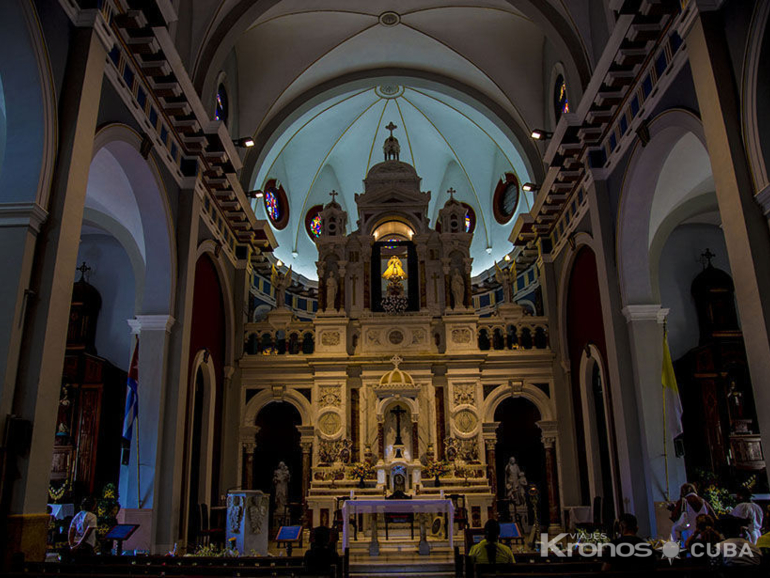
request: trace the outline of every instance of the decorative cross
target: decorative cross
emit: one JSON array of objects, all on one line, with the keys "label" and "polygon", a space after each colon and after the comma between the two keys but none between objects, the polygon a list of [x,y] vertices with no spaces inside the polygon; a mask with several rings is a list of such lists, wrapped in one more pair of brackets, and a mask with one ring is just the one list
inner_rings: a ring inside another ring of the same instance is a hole
[{"label": "decorative cross", "polygon": [[336,197],[339,193],[334,190],[332,190],[329,194],[332,198],[332,202],[336,202]]},{"label": "decorative cross", "polygon": [[709,248],[707,248],[705,252],[700,255],[705,258],[707,261],[707,265],[711,265],[711,262],[712,258],[716,256],[716,255],[711,252]]},{"label": "decorative cross", "polygon": [[400,363],[404,362],[402,357],[398,355],[394,355],[391,359],[391,363],[393,363],[395,369],[398,369],[400,364]]},{"label": "decorative cross", "polygon": [[456,190],[454,188],[450,187],[447,191],[447,192],[450,196],[450,200],[454,201],[454,196],[453,196],[456,192]]},{"label": "decorative cross", "polygon": [[388,125],[385,128],[390,131],[390,138],[393,138],[393,130],[394,130],[399,127],[392,122],[391,120]]},{"label": "decorative cross", "polygon": [[401,416],[407,412],[402,407],[398,406],[390,411],[396,418],[396,437],[394,445],[403,445],[403,441],[401,435]]},{"label": "decorative cross", "polygon": [[76,270],[81,272],[81,279],[79,280],[84,280],[84,279],[86,272],[90,271],[92,269],[86,265],[85,261],[84,261],[81,266],[76,269]]}]

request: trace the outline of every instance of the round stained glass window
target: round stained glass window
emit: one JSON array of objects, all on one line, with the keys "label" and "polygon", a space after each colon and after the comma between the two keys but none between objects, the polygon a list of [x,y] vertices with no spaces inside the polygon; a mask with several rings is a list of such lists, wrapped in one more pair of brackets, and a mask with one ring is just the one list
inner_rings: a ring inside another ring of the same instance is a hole
[{"label": "round stained glass window", "polygon": [[320,213],[323,209],[323,205],[314,205],[306,214],[305,221],[306,232],[312,240],[318,239],[322,232],[322,221]]},{"label": "round stained glass window", "polygon": [[227,123],[228,117],[228,98],[226,90],[223,84],[220,84],[217,91],[216,96],[215,119],[222,122]]},{"label": "round stained glass window", "polygon": [[520,191],[518,179],[513,173],[506,173],[505,178],[499,181],[495,190],[493,198],[493,209],[496,220],[502,224],[506,224],[512,217],[515,213],[518,206],[520,195]]},{"label": "round stained glass window", "polygon": [[463,207],[467,210],[464,219],[464,231],[467,233],[473,233],[475,229],[476,223],[476,217],[474,209],[470,205],[466,203],[462,203]]},{"label": "round stained glass window", "polygon": [[271,220],[276,221],[280,220],[280,210],[276,193],[275,189],[270,189],[265,192],[264,199],[266,210]]},{"label": "round stained glass window", "polygon": [[289,216],[287,196],[282,186],[277,183],[273,178],[265,183],[263,200],[266,213],[273,227],[279,230],[284,228],[287,225]]}]

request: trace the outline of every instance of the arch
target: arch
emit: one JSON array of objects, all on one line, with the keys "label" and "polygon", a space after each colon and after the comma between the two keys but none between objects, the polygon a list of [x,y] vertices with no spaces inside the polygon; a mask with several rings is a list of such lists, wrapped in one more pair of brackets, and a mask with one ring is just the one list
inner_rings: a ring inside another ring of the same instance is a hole
[{"label": "arch", "polygon": [[541,421],[552,421],[556,419],[554,406],[550,397],[538,387],[525,381],[520,388],[516,386],[512,386],[508,384],[500,385],[491,392],[483,402],[481,410],[481,414],[485,423],[491,423],[495,422],[495,412],[500,403],[506,399],[514,397],[521,397],[533,403],[537,408],[541,416]]},{"label": "arch", "polygon": [[383,419],[390,407],[401,403],[405,404],[409,408],[412,419],[413,420],[417,419],[419,415],[419,405],[417,400],[407,397],[393,397],[391,396],[378,400],[376,407],[376,415],[378,420]]},{"label": "arch", "polygon": [[[216,370],[213,359],[209,356],[207,351],[202,349],[197,352],[193,360],[191,373],[193,384],[197,379],[197,373],[200,369],[203,377],[203,408],[201,428],[201,457],[199,465],[199,485],[196,503],[209,503],[212,495],[213,481],[215,436],[216,380]],[[188,407],[187,422],[192,426],[195,409],[195,401],[193,397]],[[196,473],[191,471],[193,461],[188,459],[187,470],[187,491],[189,492],[192,476]],[[193,396],[194,396],[194,388],[190,388]],[[192,443],[191,438],[188,443]]]},{"label": "arch", "polygon": [[311,404],[303,395],[292,389],[286,388],[279,392],[277,387],[276,389],[266,389],[261,391],[247,402],[243,410],[241,422],[242,428],[251,429],[255,428],[256,418],[259,412],[268,404],[275,401],[284,401],[289,403],[295,407],[299,412],[302,422],[300,424],[304,426],[313,424],[313,412]]},{"label": "arch", "polygon": [[[217,76],[222,69],[225,61],[244,32],[261,16],[277,4],[281,0],[264,0],[257,2],[250,0],[240,0],[227,12],[221,15],[216,25],[210,26],[201,40],[191,75],[197,92],[205,99],[211,99],[215,89]],[[536,0],[507,0],[514,7],[537,25],[553,44],[557,52],[568,64],[569,73],[568,84],[582,88],[590,82],[591,68],[584,42],[571,23],[560,11],[549,3]],[[583,94],[574,94],[576,102]]]},{"label": "arch", "polygon": [[[56,152],[57,130],[57,118],[54,83],[43,32],[33,3],[24,1],[8,0],[0,4],[0,36],[4,39],[0,70],[6,114],[4,141],[0,148],[5,153],[0,161],[0,203],[36,203],[44,208],[48,207]],[[5,147],[5,142],[13,142],[13,147]]]},{"label": "arch", "polygon": [[770,12],[770,0],[757,0],[754,6],[743,66],[742,91],[742,118],[744,138],[746,145],[747,153],[754,181],[756,193],[763,192],[770,184],[765,156],[762,144],[762,128],[760,124],[761,113],[768,114],[762,107],[767,101],[761,99],[760,94],[761,89],[760,82],[760,65]]},{"label": "arch", "polygon": [[143,292],[137,314],[167,314],[174,309],[176,282],[176,250],[173,220],[167,192],[157,164],[152,156],[146,159],[139,153],[143,138],[134,130],[126,125],[117,123],[102,126],[95,134],[92,163],[102,151],[107,151],[119,164],[127,179],[136,202],[141,223],[141,232],[133,231],[134,240],[139,247],[153,248],[144,252],[145,270]]},{"label": "arch", "polygon": [[197,250],[196,261],[205,254],[209,257],[214,265],[220,283],[223,302],[225,313],[225,363],[229,366],[233,365],[235,356],[234,347],[235,316],[233,298],[234,293],[227,272],[227,264],[224,257],[223,252],[219,250],[217,242],[207,239],[200,244]]},{"label": "arch", "polygon": [[624,174],[618,215],[616,253],[623,305],[653,303],[659,302],[659,289],[653,285],[651,272],[654,264],[651,260],[649,245],[651,214],[659,177],[665,163],[676,144],[685,136],[690,133],[696,137],[707,151],[705,136],[701,122],[696,115],[683,109],[669,109],[656,117],[649,123],[650,143],[644,147],[637,140]]},{"label": "arch", "polygon": [[[619,488],[617,454],[615,449],[611,403],[608,394],[602,399],[604,418],[604,432],[598,430],[599,425],[595,419],[587,419],[583,421],[588,468],[588,480],[590,496],[602,495],[606,508],[607,500],[612,497],[613,513],[619,512],[618,493]],[[586,348],[580,360],[579,377],[583,415],[596,418],[595,399],[592,389],[593,374],[594,368],[598,368],[601,379],[608,386],[607,366],[599,349],[592,342]],[[608,465],[609,471],[605,473],[610,477],[612,496],[603,495],[607,489],[602,487],[603,469],[606,465],[602,463],[600,435],[606,436]]]}]

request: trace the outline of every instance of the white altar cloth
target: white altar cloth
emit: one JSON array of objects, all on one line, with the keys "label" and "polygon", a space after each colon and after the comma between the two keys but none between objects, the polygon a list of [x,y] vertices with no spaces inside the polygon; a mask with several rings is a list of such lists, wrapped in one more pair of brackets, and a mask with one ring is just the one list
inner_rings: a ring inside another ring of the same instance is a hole
[{"label": "white altar cloth", "polygon": [[[454,507],[451,499],[420,499],[398,500],[389,499],[363,500],[345,500],[342,507],[343,527],[343,550],[349,546],[349,525],[350,517],[355,514],[414,513],[412,514],[445,512],[448,518],[447,522],[449,546],[453,550],[454,516]],[[376,532],[376,526],[372,531]]]}]

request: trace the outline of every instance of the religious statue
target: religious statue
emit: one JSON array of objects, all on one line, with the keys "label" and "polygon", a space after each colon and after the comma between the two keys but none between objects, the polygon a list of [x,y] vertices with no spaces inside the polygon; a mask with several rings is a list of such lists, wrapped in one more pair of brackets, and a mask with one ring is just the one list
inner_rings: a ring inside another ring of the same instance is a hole
[{"label": "religious statue", "polygon": [[462,275],[458,269],[454,269],[451,278],[451,289],[454,300],[454,308],[460,308],[464,307],[465,295],[465,281]]},{"label": "religious statue", "polygon": [[526,494],[527,480],[523,471],[517,463],[515,457],[511,456],[505,470],[505,478],[506,496],[514,511],[526,506]]},{"label": "religious statue", "polygon": [[282,273],[272,264],[271,277],[271,283],[275,289],[276,308],[279,309],[284,307],[285,303],[285,293],[287,288],[291,285],[292,279],[291,273],[292,273],[291,265],[286,273]]},{"label": "religious statue", "polygon": [[338,283],[334,273],[330,273],[326,280],[326,309],[336,309],[335,304],[338,287]]},{"label": "religious statue", "polygon": [[516,280],[516,275],[517,275],[515,262],[507,269],[503,269],[495,262],[495,278],[499,284],[500,283],[503,288],[504,299],[504,303],[513,303],[513,285]]},{"label": "religious statue", "polygon": [[382,277],[386,279],[390,280],[394,278],[403,279],[407,279],[407,276],[402,267],[401,261],[398,256],[393,255],[388,261],[388,265],[385,272],[383,273]]},{"label": "religious statue", "polygon": [[288,486],[291,476],[288,468],[282,460],[274,472],[273,481],[275,488],[275,512],[276,516],[283,516],[287,506],[288,506]]}]

